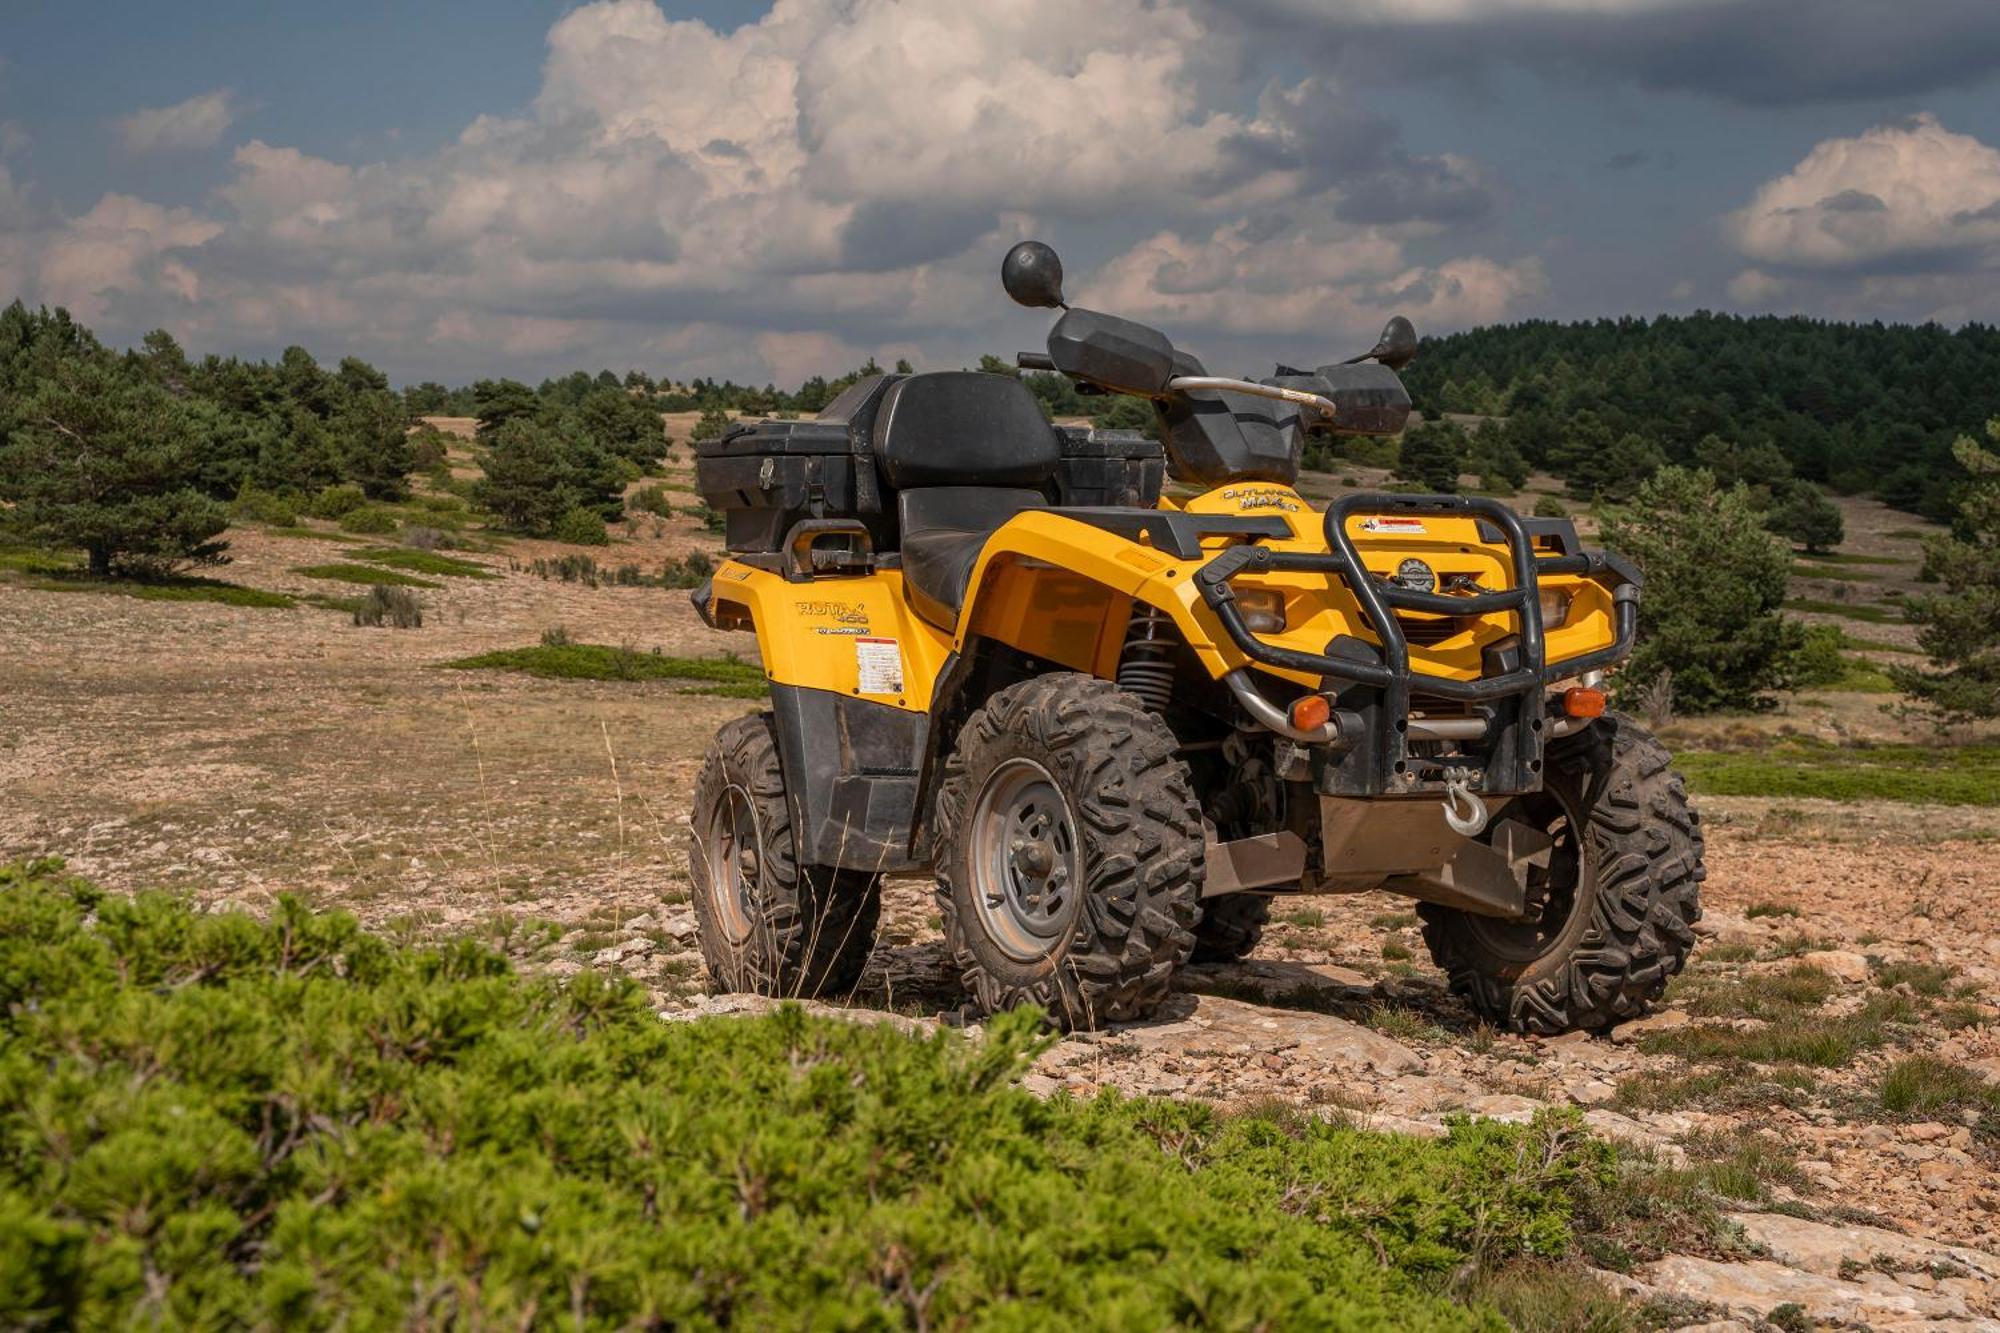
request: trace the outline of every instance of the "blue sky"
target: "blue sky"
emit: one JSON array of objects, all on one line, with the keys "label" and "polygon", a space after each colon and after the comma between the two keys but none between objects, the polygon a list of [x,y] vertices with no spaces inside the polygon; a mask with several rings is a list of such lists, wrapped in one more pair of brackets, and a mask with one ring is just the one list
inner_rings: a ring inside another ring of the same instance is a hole
[{"label": "blue sky", "polygon": [[1891,319],[1992,320],[2000,303],[2000,6],[1961,0],[1093,0],[996,0],[977,6],[873,0],[469,4],[49,4],[28,2],[0,29],[0,297],[67,304],[115,342],[163,325],[194,350],[269,356],[295,341],[327,359],[358,352],[402,380],[558,373],[575,365],[790,381],[877,354],[940,366],[1035,342],[1040,319],[1004,305],[992,276],[1008,243],[1035,234],[1063,250],[1074,296],[1153,321],[1218,365],[1245,371],[1361,346],[1386,314],[1405,310],[1429,331],[1505,319],[1716,308]]}]

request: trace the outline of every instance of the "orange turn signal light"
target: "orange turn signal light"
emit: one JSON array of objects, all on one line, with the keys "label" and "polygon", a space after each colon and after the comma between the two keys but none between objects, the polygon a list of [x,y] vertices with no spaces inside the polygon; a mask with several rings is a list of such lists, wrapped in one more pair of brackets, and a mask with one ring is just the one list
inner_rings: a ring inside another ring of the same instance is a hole
[{"label": "orange turn signal light", "polygon": [[1298,698],[1290,705],[1289,717],[1293,726],[1302,731],[1315,731],[1325,724],[1331,716],[1331,704],[1325,695],[1309,694]]},{"label": "orange turn signal light", "polygon": [[1576,718],[1596,718],[1602,716],[1606,709],[1606,696],[1602,689],[1578,686],[1567,689],[1563,695],[1563,709],[1568,716]]}]

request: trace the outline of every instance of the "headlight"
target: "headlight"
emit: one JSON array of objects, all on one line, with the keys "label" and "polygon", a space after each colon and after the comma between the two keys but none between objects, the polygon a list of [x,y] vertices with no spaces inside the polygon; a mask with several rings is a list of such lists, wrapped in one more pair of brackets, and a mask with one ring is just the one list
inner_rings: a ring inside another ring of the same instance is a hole
[{"label": "headlight", "polygon": [[1539,593],[1541,621],[1545,630],[1557,628],[1565,624],[1574,596],[1573,590],[1544,588]]},{"label": "headlight", "polygon": [[1236,593],[1236,602],[1246,625],[1253,633],[1268,634],[1280,633],[1285,629],[1284,594],[1276,589],[1239,589]]}]

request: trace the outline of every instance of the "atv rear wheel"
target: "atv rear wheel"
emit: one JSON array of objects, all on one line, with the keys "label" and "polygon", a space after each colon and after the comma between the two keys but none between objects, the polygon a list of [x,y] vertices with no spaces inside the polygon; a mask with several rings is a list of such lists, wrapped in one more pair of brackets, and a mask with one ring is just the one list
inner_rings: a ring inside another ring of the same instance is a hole
[{"label": "atv rear wheel", "polygon": [[769,714],[742,718],[723,727],[712,742],[695,785],[689,860],[700,948],[716,989],[804,999],[849,990],[858,979],[873,946],[880,907],[879,874],[802,864],[796,860],[790,805]]},{"label": "atv rear wheel", "polygon": [[1601,1029],[1642,1015],[1683,965],[1694,941],[1692,925],[1700,917],[1699,886],[1705,875],[1699,820],[1663,746],[1626,716],[1613,714],[1549,748],[1545,790],[1517,800],[1506,816],[1541,828],[1556,839],[1546,869],[1530,869],[1528,921],[1509,922],[1425,903],[1417,906],[1429,952],[1458,992],[1487,1020],[1512,1030],[1542,1034]]},{"label": "atv rear wheel", "polygon": [[935,827],[940,856],[937,897],[948,947],[976,1009],[986,1014],[1028,1003],[1040,1004],[1061,1025],[1078,1030],[1147,1016],[1165,999],[1173,971],[1189,957],[1200,906],[1204,845],[1203,823],[1174,736],[1159,718],[1110,682],[1070,672],[1023,681],[996,694],[966,720],[945,770],[936,801]]},{"label": "atv rear wheel", "polygon": [[1192,961],[1199,963],[1223,963],[1239,961],[1254,951],[1269,920],[1271,905],[1270,895],[1251,893],[1230,893],[1204,900]]}]

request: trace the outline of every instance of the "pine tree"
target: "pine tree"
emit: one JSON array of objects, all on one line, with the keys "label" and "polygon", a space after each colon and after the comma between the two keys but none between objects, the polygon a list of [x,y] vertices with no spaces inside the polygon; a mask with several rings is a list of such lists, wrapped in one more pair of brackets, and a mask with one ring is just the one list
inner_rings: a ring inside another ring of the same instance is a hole
[{"label": "pine tree", "polygon": [[1466,439],[1463,431],[1449,421],[1424,422],[1403,435],[1395,476],[1421,484],[1429,491],[1440,493],[1457,492],[1459,475],[1466,452]]},{"label": "pine tree", "polygon": [[1774,503],[1766,518],[1766,529],[1812,552],[1824,552],[1838,546],[1844,538],[1844,521],[1840,509],[1829,500],[1818,487],[1809,482],[1793,479],[1773,487]]},{"label": "pine tree", "polygon": [[[1950,721],[2000,717],[2000,456],[1964,436],[1955,444],[1954,455],[1973,479],[1963,487],[1953,533],[1926,543],[1925,571],[1943,585],[1941,594],[1910,599],[1908,617],[1919,626],[1919,641],[1937,670],[1928,673],[1899,667],[1892,672],[1899,686]],[[1986,423],[1987,438],[2000,443],[2000,417]]]},{"label": "pine tree", "polygon": [[1676,704],[1689,712],[1760,706],[1768,691],[1785,687],[1804,636],[1801,624],[1780,615],[1792,561],[1788,552],[1765,531],[1754,492],[1742,485],[1723,490],[1708,472],[1668,466],[1636,489],[1631,505],[1613,512],[1603,525],[1604,544],[1637,560],[1645,576],[1638,646],[1621,679],[1641,684],[1671,670]]},{"label": "pine tree", "polygon": [[499,428],[479,461],[485,476],[475,484],[474,499],[497,516],[505,527],[535,535],[548,535],[571,510],[583,510],[605,517],[615,516],[622,507],[622,484],[617,460],[588,435],[572,429],[544,426],[525,418],[515,418]]},{"label": "pine tree", "polygon": [[726,430],[730,423],[727,413],[719,406],[710,406],[704,410],[691,432],[691,440],[700,441],[720,437]]},{"label": "pine tree", "polygon": [[198,490],[200,435],[184,405],[156,384],[139,379],[101,357],[62,360],[10,410],[4,445],[0,445],[0,500],[12,502],[14,526],[34,542],[86,550],[90,573],[100,576],[218,560],[224,546],[212,540],[228,526],[225,506]]}]

